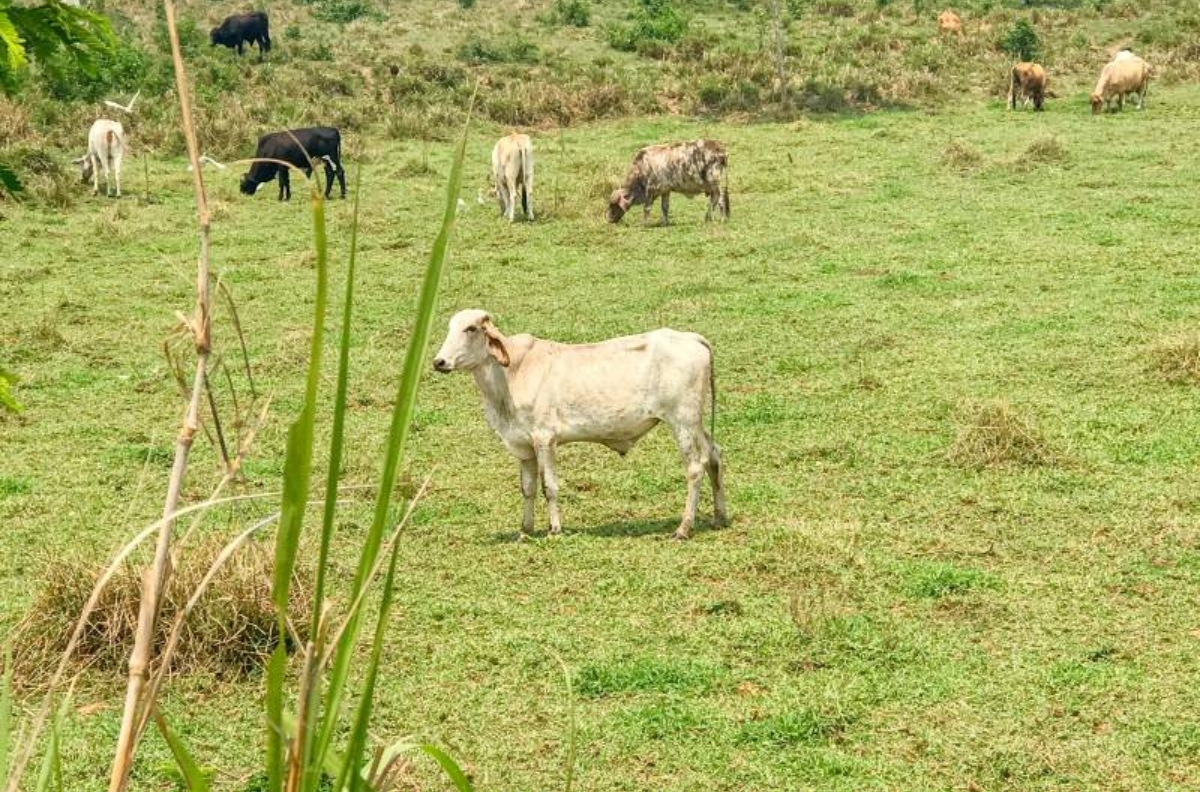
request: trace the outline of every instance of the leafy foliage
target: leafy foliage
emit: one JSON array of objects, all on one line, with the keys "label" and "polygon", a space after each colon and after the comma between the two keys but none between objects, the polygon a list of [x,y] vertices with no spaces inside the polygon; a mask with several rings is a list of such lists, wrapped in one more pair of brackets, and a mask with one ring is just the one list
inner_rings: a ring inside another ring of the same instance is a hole
[{"label": "leafy foliage", "polygon": [[688,18],[669,0],[637,0],[637,4],[630,14],[628,24],[615,26],[608,30],[608,41],[613,48],[624,51],[648,52],[665,44],[672,44],[680,40],[688,30]]},{"label": "leafy foliage", "polygon": [[1040,50],[1040,41],[1030,22],[1024,19],[1018,19],[1000,40],[999,45],[1002,50],[1010,53],[1022,61],[1030,61],[1037,57]]},{"label": "leafy foliage", "polygon": [[15,91],[18,77],[32,58],[44,62],[59,56],[70,59],[84,76],[94,78],[100,73],[102,58],[115,50],[117,42],[109,22],[104,16],[84,9],[64,5],[55,0],[33,7],[14,5],[13,0],[0,0],[0,91],[11,93]]},{"label": "leafy foliage", "polygon": [[590,20],[591,9],[587,0],[555,0],[552,10],[553,18],[560,24],[581,28],[588,27]]},{"label": "leafy foliage", "polygon": [[[0,410],[16,413],[22,412],[23,407],[16,399],[12,392],[12,388],[18,378],[15,375],[1,368],[0,369]],[[4,175],[0,167],[0,178]]]}]

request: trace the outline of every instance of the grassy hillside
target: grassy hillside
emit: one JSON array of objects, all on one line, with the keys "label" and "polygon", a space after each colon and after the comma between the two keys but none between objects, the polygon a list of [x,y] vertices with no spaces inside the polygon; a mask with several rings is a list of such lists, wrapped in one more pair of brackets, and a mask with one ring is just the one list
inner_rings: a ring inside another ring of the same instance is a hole
[{"label": "grassy hillside", "polygon": [[[1198,465],[1200,428],[1194,361],[1197,309],[1194,133],[1200,90],[1158,85],[1145,113],[1097,118],[1069,91],[1043,114],[1003,112],[998,101],[946,103],[937,113],[890,112],[763,123],[652,117],[581,124],[536,135],[538,223],[507,225],[473,202],[460,219],[442,312],[485,306],[504,330],[578,342],[665,325],[702,331],[716,346],[719,441],[725,448],[734,525],[679,545],[666,540],[682,506],[682,473],[669,435],[656,431],[625,460],[590,446],[561,450],[565,538],[512,544],[521,513],[515,466],[485,425],[470,379],[429,375],[418,414],[410,477],[433,473],[436,486],[402,544],[402,600],[391,629],[376,734],[416,734],[450,745],[487,791],[559,788],[564,771],[567,706],[557,656],[578,674],[579,790],[904,789],[1184,790],[1200,782]],[[187,178],[180,158],[147,157],[149,200],[143,200],[142,161],[128,168],[124,201],[77,197],[73,210],[4,204],[0,344],[28,411],[0,424],[0,625],[13,626],[34,600],[44,566],[64,557],[101,558],[157,513],[181,405],[158,347],[189,300],[195,246]],[[354,335],[347,484],[373,482],[421,265],[433,237],[449,146],[365,127],[356,136],[355,159],[364,165],[361,285]],[[213,173],[215,268],[237,298],[259,387],[275,402],[239,491],[268,493],[279,487],[285,422],[297,408],[313,281],[305,205],[237,195],[237,172]],[[675,201],[672,229],[603,223],[603,197],[638,145],[703,134],[724,140],[730,149],[733,221],[706,227],[699,202]],[[228,789],[240,789],[260,750],[260,680],[212,673],[177,679],[164,708]],[[66,753],[74,790],[100,785],[119,713],[115,674],[92,671],[82,681]],[[434,27],[452,49],[463,11],[447,6],[434,17],[392,9],[386,24],[415,38]],[[334,38],[337,62],[383,63],[390,55],[348,42],[383,34],[360,22]],[[151,737],[135,778],[140,789],[168,788],[165,747]],[[278,65],[236,70],[260,92],[298,67],[282,32]],[[484,183],[488,148],[499,127],[483,123],[472,132],[469,198]],[[274,505],[272,499],[215,513],[204,531],[223,535]],[[201,498],[216,477],[214,449],[201,442],[186,496]],[[279,122],[279,108],[224,98],[232,129],[249,115]],[[1123,36],[1122,19],[1053,9],[1095,21],[1095,47]],[[352,547],[362,533],[366,508],[347,510],[341,541]],[[337,255],[344,256],[350,206],[331,207]],[[1028,426],[997,425],[991,401],[1004,399]],[[324,29],[294,8],[291,12],[311,47]],[[587,30],[578,49],[631,63],[639,56],[609,55]],[[233,357],[234,334],[222,314],[216,344]],[[998,463],[974,455],[989,441],[1001,446]],[[359,94],[329,99],[340,110],[367,101]],[[867,13],[900,23],[908,7]],[[386,53],[409,51],[399,36]]]}]

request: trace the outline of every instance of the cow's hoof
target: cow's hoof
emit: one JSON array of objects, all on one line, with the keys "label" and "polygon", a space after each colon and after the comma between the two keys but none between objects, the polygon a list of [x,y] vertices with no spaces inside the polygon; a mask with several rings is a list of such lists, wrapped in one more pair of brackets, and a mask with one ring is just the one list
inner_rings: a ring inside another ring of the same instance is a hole
[{"label": "cow's hoof", "polygon": [[523,530],[518,532],[515,536],[513,540],[516,543],[521,543],[526,542],[530,540],[530,535]]},{"label": "cow's hoof", "polygon": [[686,531],[682,529],[678,529],[673,533],[672,538],[675,541],[687,541],[690,537],[690,532]]},{"label": "cow's hoof", "polygon": [[722,528],[728,526],[730,522],[729,518],[727,514],[715,514],[713,520],[713,527]]}]

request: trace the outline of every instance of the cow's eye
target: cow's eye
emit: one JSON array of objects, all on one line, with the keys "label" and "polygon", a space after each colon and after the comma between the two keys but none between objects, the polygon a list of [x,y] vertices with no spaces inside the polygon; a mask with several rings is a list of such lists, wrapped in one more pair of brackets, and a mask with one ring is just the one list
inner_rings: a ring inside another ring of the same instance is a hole
[{"label": "cow's eye", "polygon": [[478,331],[479,328],[475,326],[467,326],[469,327],[465,328],[465,332],[469,333],[473,333]]}]

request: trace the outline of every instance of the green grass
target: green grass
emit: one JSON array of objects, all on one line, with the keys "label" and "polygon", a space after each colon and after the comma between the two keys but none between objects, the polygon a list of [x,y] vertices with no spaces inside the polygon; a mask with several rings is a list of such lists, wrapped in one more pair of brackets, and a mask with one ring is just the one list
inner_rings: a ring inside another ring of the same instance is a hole
[{"label": "green grass", "polygon": [[[1093,119],[1081,95],[1050,102],[1046,113],[1005,113],[998,100],[917,112],[747,125],[638,118],[536,135],[538,223],[508,225],[473,200],[497,129],[476,129],[469,144],[466,189],[437,323],[465,306],[491,309],[502,330],[580,342],[667,325],[703,332],[716,347],[719,439],[726,459],[733,525],[680,544],[667,540],[682,508],[683,475],[672,439],[658,430],[624,460],[593,446],[561,449],[563,539],[512,543],[521,516],[516,466],[486,426],[470,378],[426,375],[410,447],[405,486],[432,470],[436,486],[401,543],[397,603],[387,636],[373,732],[383,738],[413,734],[449,747],[485,790],[560,789],[570,710],[557,657],[576,671],[579,790],[891,789],[1168,790],[1200,784],[1197,609],[1200,605],[1200,391],[1160,375],[1155,342],[1193,333],[1200,318],[1193,144],[1200,89],[1159,87],[1146,112]],[[0,422],[0,626],[13,627],[31,601],[41,566],[65,554],[101,559],[161,509],[164,464],[183,407],[158,348],[191,300],[195,245],[187,175],[180,160],[151,160],[152,203],[82,198],[66,212],[4,204],[0,346],[26,412]],[[452,146],[363,139],[363,209],[343,484],[373,483]],[[237,173],[208,173],[215,205],[214,265],[237,299],[259,388],[276,399],[242,489],[277,490],[286,420],[299,409],[314,277],[306,205],[237,195]],[[700,134],[722,139],[730,149],[731,223],[705,226],[699,201],[674,201],[672,229],[605,225],[600,185],[621,174],[638,145]],[[193,676],[173,681],[163,704],[172,725],[223,789],[237,789],[261,755],[261,680]],[[999,398],[1020,406],[1065,453],[1048,464],[968,468],[948,460],[962,406]],[[101,785],[119,713],[119,681],[90,674],[75,692],[75,705],[103,704],[71,718],[62,749],[73,790]],[[371,515],[365,499],[341,512],[334,585],[344,586]],[[151,735],[134,776],[136,788],[162,788],[168,748]],[[344,271],[351,205],[329,206],[333,281]],[[213,449],[199,442],[185,497],[201,498],[217,474]],[[276,500],[217,511],[204,530],[230,532]],[[216,318],[217,347],[232,358],[235,340],[223,309]],[[945,157],[954,142],[979,155],[968,170]],[[339,336],[332,318],[325,357],[333,356]],[[140,191],[140,164],[125,183]]]}]

